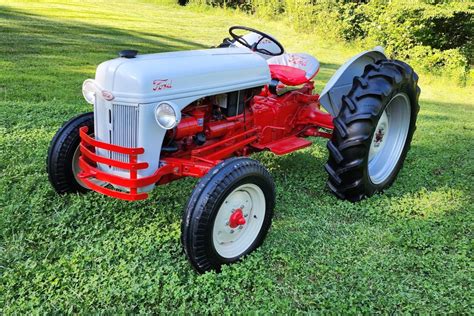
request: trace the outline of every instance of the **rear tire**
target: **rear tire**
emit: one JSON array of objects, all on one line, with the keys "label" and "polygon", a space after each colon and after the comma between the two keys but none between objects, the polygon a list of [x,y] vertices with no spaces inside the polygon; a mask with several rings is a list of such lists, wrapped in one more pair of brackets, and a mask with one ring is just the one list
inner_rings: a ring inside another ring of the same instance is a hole
[{"label": "rear tire", "polygon": [[223,264],[234,263],[261,245],[270,227],[275,203],[275,191],[273,179],[265,168],[257,161],[247,158],[229,158],[212,169],[200,180],[188,201],[182,220],[182,244],[189,261],[199,274],[211,270],[219,270]]},{"label": "rear tire", "polygon": [[416,128],[416,121],[419,108],[418,100],[420,92],[417,75],[410,66],[403,62],[395,60],[384,60],[367,65],[362,76],[354,78],[353,85],[349,93],[343,97],[341,110],[333,121],[334,127],[332,138],[327,144],[329,152],[329,158],[325,168],[329,175],[328,186],[337,197],[352,201],[357,201],[388,188],[395,180],[402,166],[410,146],[413,134]]},{"label": "rear tire", "polygon": [[90,190],[83,184],[82,184],[75,174],[78,168],[79,146],[80,142],[79,129],[84,126],[88,126],[88,134],[94,134],[94,117],[93,112],[78,115],[65,123],[57,132],[50,143],[47,159],[47,171],[49,180],[56,192],[60,194],[71,193],[84,193]]}]

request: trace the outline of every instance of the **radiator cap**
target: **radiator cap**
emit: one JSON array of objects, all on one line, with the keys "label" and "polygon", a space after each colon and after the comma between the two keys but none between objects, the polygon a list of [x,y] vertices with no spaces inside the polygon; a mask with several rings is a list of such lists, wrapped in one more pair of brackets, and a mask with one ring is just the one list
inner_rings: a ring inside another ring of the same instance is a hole
[{"label": "radiator cap", "polygon": [[136,50],[123,50],[119,52],[119,57],[128,58],[135,58],[138,53],[138,51]]}]

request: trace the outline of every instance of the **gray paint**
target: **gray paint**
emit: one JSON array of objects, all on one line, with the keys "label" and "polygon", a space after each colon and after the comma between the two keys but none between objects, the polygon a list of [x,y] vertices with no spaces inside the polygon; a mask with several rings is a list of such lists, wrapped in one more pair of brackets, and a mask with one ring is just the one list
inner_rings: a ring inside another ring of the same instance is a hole
[{"label": "gray paint", "polygon": [[340,67],[327,83],[320,96],[320,104],[334,117],[338,116],[342,103],[342,97],[348,93],[352,86],[354,77],[362,75],[363,72],[366,65],[373,63],[379,60],[386,60],[387,58],[382,47],[378,46],[372,50],[363,52],[353,57]]}]

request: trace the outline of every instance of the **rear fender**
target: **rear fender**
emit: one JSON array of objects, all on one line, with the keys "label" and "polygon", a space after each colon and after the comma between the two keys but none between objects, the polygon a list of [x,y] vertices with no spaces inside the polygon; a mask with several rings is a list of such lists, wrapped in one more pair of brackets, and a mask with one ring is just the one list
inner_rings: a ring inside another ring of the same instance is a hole
[{"label": "rear fender", "polygon": [[366,65],[373,63],[379,60],[386,60],[387,58],[382,47],[378,46],[373,49],[374,50],[365,51],[353,57],[340,67],[327,83],[320,96],[320,104],[334,117],[338,116],[342,103],[342,96],[346,95],[350,90],[352,86],[354,77],[362,75]]}]

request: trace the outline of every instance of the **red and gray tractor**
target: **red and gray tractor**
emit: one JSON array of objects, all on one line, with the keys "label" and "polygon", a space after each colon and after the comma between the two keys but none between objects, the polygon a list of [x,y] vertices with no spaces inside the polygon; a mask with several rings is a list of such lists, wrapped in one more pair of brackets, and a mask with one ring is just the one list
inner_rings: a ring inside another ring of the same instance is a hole
[{"label": "red and gray tractor", "polygon": [[95,79],[87,79],[83,85],[83,96],[93,107],[93,112],[82,114],[66,122],[53,137],[48,153],[47,168],[51,185],[59,194],[93,191],[118,199],[133,201],[145,199],[154,187],[185,177],[200,178],[185,207],[182,222],[182,242],[185,253],[196,271],[219,270],[222,265],[235,262],[261,245],[271,225],[275,204],[275,184],[270,174],[262,164],[249,157],[253,153],[266,150],[280,156],[313,145],[309,137],[327,137],[328,160],[324,167],[328,174],[327,187],[338,198],[355,202],[388,188],[394,181],[402,166],[411,142],[419,109],[418,100],[420,90],[417,84],[418,77],[411,67],[402,61],[388,59],[380,47],[356,55],[338,69],[320,94],[315,92],[314,81],[321,66],[316,58],[306,53],[286,53],[280,42],[270,35],[248,27],[234,26],[229,29],[230,36],[215,48],[198,50],[139,55],[134,49],[121,51],[118,58],[106,61],[98,66]]}]

